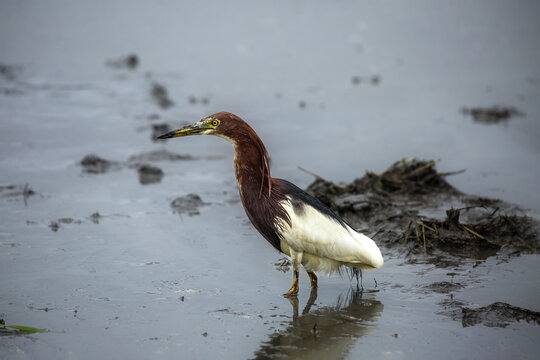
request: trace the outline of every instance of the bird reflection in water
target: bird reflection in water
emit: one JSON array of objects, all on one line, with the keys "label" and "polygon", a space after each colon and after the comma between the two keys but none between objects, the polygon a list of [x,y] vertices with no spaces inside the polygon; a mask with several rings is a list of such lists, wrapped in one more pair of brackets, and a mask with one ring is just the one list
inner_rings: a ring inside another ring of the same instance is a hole
[{"label": "bird reflection in water", "polygon": [[289,298],[293,311],[293,319],[285,329],[272,334],[268,340],[262,343],[260,347],[255,353],[254,359],[282,358],[301,359],[344,359],[359,337],[368,336],[376,326],[376,322],[382,313],[384,306],[380,301],[368,298],[370,295],[360,291],[356,291],[352,288],[338,297],[336,306],[324,306],[311,310],[317,298],[317,288],[312,288],[310,296],[300,316],[299,314],[298,297]]}]

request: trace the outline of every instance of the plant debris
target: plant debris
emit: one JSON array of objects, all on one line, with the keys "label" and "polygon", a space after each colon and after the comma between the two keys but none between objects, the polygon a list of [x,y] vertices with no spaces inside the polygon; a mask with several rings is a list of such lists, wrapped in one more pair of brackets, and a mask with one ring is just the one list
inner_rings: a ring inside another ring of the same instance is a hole
[{"label": "plant debris", "polygon": [[0,336],[24,335],[36,333],[44,333],[49,332],[49,330],[30,327],[26,326],[16,325],[6,325],[4,319],[0,319]]},{"label": "plant debris", "polygon": [[536,312],[531,310],[525,309],[507,304],[502,302],[495,302],[495,303],[476,309],[472,309],[464,307],[462,309],[462,323],[463,327],[473,326],[479,324],[489,327],[505,327],[514,322],[519,322],[523,320],[529,323],[540,325],[540,312]]},{"label": "plant debris", "polygon": [[424,251],[432,252],[435,248],[461,257],[482,259],[496,254],[504,247],[521,252],[534,253],[538,252],[538,228],[531,217],[512,215],[501,215],[493,216],[489,214],[477,220],[477,222],[464,224],[460,222],[459,218],[462,209],[448,209],[446,218],[442,220],[424,218],[420,220],[411,220],[404,233],[398,238],[399,242],[408,244],[411,252],[419,252]]},{"label": "plant debris", "polygon": [[207,203],[203,202],[199,195],[195,194],[188,194],[188,195],[177,198],[171,202],[171,206],[174,212],[181,215],[182,214],[187,213],[189,216],[200,215],[199,208],[203,206],[208,205]]},{"label": "plant debris", "polygon": [[[340,215],[354,227],[368,229],[367,234],[376,237],[376,241],[390,248],[399,248],[406,251],[407,255],[424,254],[439,256],[447,254],[460,257],[484,259],[505,252],[508,256],[523,253],[537,253],[540,247],[538,222],[524,214],[519,208],[496,199],[490,199],[463,194],[446,181],[447,176],[464,172],[438,173],[435,168],[436,161],[421,161],[414,159],[405,159],[397,162],[380,174],[370,172],[346,185],[337,185],[318,177],[306,190]],[[423,214],[427,212],[435,214],[446,213],[446,218],[441,219]],[[463,204],[464,208],[454,209],[452,204]]]},{"label": "plant debris", "polygon": [[462,113],[466,115],[470,115],[472,117],[473,121],[484,124],[494,124],[507,121],[513,117],[521,117],[525,115],[520,111],[514,107],[498,106],[491,106],[493,107],[485,108],[478,107],[472,108],[463,108]]}]

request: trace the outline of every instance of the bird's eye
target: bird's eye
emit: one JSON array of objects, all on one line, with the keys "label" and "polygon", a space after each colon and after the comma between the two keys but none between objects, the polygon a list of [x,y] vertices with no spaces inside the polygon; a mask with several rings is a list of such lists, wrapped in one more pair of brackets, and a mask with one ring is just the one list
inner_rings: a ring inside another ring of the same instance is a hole
[{"label": "bird's eye", "polygon": [[219,120],[215,119],[214,118],[211,122],[211,126],[213,127],[217,127],[219,124],[220,123]]}]

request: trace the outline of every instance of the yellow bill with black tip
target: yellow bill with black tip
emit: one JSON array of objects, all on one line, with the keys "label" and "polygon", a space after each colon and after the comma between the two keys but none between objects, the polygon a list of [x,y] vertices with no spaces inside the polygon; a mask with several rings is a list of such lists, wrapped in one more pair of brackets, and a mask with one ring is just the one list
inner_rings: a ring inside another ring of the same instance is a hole
[{"label": "yellow bill with black tip", "polygon": [[210,129],[202,124],[197,123],[195,124],[186,126],[182,128],[175,130],[169,132],[157,137],[159,139],[163,139],[179,137],[194,135],[201,135],[206,133],[206,132]]}]

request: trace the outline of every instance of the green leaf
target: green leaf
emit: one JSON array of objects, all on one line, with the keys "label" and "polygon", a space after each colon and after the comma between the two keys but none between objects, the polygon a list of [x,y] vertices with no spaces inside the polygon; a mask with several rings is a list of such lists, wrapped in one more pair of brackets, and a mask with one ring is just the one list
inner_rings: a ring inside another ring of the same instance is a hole
[{"label": "green leaf", "polygon": [[39,333],[44,333],[49,332],[49,330],[30,327],[17,325],[0,325],[2,327],[6,327],[15,329],[19,331],[24,334]]}]

